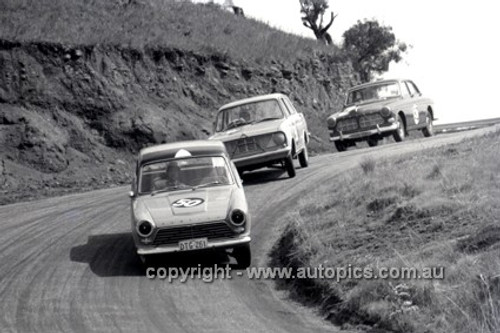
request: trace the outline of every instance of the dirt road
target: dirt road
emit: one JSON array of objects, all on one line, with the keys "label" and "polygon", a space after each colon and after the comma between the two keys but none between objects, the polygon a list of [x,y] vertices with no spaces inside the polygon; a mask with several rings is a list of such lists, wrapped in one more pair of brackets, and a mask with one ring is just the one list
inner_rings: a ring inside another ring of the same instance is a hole
[{"label": "dirt road", "polygon": [[[230,280],[219,280],[209,283],[196,279],[182,283],[148,279],[135,254],[130,234],[130,212],[126,186],[0,207],[0,332],[67,332],[71,331],[180,332],[321,332],[338,330],[310,310],[287,300],[285,292],[276,290],[273,281],[251,280],[246,277],[236,277]],[[276,219],[294,207],[296,200],[310,191],[318,184],[330,182],[335,187],[334,177],[347,169],[359,166],[359,162],[368,155],[374,158],[397,156],[433,146],[459,141],[464,137],[491,131],[491,127],[472,131],[442,135],[431,138],[319,156],[311,159],[309,168],[297,170],[297,177],[291,180],[279,171],[261,171],[245,176],[245,189],[253,218],[253,266],[266,266],[268,250],[277,238]],[[202,259],[222,263],[228,258],[217,256]]]}]

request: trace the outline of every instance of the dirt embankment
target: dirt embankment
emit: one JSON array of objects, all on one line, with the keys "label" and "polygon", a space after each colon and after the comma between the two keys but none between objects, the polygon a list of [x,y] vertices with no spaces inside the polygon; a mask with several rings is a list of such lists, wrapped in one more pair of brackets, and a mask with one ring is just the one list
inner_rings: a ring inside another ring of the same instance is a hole
[{"label": "dirt embankment", "polygon": [[1,203],[11,202],[32,196],[77,188],[93,188],[129,182],[132,171],[134,153],[144,146],[166,142],[208,137],[215,112],[220,105],[241,98],[273,92],[283,92],[291,96],[299,110],[305,114],[313,135],[312,150],[317,152],[329,149],[324,120],[331,110],[339,107],[344,91],[355,82],[349,65],[331,56],[312,54],[310,58],[291,63],[275,62],[260,64],[231,59],[226,54],[214,53],[198,54],[170,48],[131,49],[124,46],[74,46],[44,43],[19,43],[2,40],[0,44],[0,165]]}]

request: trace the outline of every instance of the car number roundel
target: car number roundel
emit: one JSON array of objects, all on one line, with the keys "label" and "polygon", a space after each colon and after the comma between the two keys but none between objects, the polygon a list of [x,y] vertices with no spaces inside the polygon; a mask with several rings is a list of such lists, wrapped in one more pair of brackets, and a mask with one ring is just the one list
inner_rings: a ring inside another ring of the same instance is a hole
[{"label": "car number roundel", "polygon": [[203,199],[199,198],[181,198],[183,199],[179,199],[172,203],[172,206],[178,208],[188,208],[197,206],[203,203],[204,201]]},{"label": "car number roundel", "polygon": [[416,105],[414,105],[412,109],[413,116],[415,124],[418,124],[419,122],[419,111]]}]

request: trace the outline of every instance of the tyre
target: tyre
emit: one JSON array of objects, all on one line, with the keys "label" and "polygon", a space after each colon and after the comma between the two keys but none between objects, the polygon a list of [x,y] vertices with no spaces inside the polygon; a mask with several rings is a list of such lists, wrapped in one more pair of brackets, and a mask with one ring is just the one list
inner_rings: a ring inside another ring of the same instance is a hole
[{"label": "tyre", "polygon": [[405,136],[405,128],[404,123],[400,115],[398,115],[397,118],[397,128],[393,135],[393,137],[396,142],[400,142],[404,140]]},{"label": "tyre", "polygon": [[233,257],[235,258],[237,262],[237,266],[240,268],[246,268],[250,266],[251,262],[251,253],[250,244],[247,244],[239,246],[233,248]]},{"label": "tyre", "polygon": [[335,141],[335,146],[338,151],[338,152],[342,152],[346,150],[347,148],[345,144],[343,142],[339,141]]},{"label": "tyre", "polygon": [[370,138],[369,140],[368,138],[368,144],[370,147],[374,147],[378,145],[379,141],[379,140],[374,138]]},{"label": "tyre", "polygon": [[422,130],[424,137],[429,137],[434,135],[433,126],[433,121],[430,113],[428,111],[426,114],[426,127],[422,129]]},{"label": "tyre", "polygon": [[287,171],[289,177],[291,178],[295,177],[296,173],[294,163],[293,165],[293,160],[291,156],[287,156],[289,157],[285,158],[284,163],[285,170]]},{"label": "tyre", "polygon": [[308,146],[304,145],[304,149],[299,153],[298,157],[300,166],[303,168],[306,168],[308,165],[308,158],[309,160],[307,147]]}]

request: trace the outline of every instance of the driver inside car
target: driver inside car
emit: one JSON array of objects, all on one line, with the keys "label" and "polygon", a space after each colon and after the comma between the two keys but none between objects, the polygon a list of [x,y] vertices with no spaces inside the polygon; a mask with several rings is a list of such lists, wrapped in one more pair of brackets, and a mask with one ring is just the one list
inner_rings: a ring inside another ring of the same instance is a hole
[{"label": "driver inside car", "polygon": [[181,171],[180,167],[177,162],[170,162],[168,165],[164,174],[156,178],[153,183],[154,190],[160,190],[164,189],[168,187],[177,187],[185,184],[180,181]]},{"label": "driver inside car", "polygon": [[248,123],[252,122],[252,116],[250,110],[246,108],[245,108],[241,110],[239,116],[240,114],[240,119],[246,123]]}]

